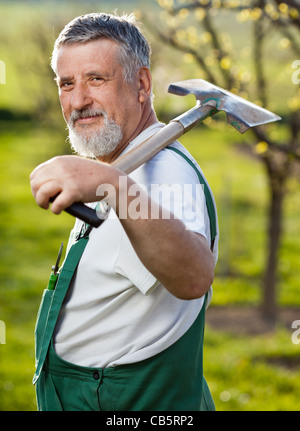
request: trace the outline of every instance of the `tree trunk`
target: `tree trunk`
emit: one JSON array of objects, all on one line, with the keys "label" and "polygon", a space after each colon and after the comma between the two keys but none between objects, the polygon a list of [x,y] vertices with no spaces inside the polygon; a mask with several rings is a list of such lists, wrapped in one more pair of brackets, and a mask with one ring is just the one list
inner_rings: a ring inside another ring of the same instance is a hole
[{"label": "tree trunk", "polygon": [[269,228],[267,258],[266,268],[263,283],[263,295],[262,310],[264,318],[272,322],[275,322],[277,315],[277,297],[276,290],[277,272],[278,256],[280,241],[282,218],[282,206],[284,194],[281,190],[271,190],[271,200],[269,212]]},{"label": "tree trunk", "polygon": [[265,272],[263,280],[263,288],[262,311],[264,318],[271,323],[275,323],[277,316],[277,288],[276,290],[277,277],[278,257],[280,245],[280,241],[282,230],[283,204],[285,193],[285,184],[288,173],[288,169],[284,170],[282,164],[279,168],[275,166],[269,158],[265,159],[268,172],[268,176],[270,183],[270,200],[268,220],[268,231],[267,254],[267,259]]}]

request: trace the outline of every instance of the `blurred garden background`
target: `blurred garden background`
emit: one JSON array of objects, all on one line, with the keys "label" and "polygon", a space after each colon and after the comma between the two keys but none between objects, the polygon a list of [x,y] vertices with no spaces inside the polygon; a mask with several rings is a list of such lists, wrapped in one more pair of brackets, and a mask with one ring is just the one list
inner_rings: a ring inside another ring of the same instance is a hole
[{"label": "blurred garden background", "polygon": [[0,248],[0,318],[1,324],[0,355],[0,411],[36,410],[35,392],[31,382],[34,371],[34,329],[37,310],[61,241],[66,242],[74,221],[68,214],[56,216],[37,207],[32,197],[29,182],[29,173],[40,163],[56,155],[70,153],[52,72],[49,63],[54,41],[62,27],[75,16],[94,11],[135,13],[152,45],[152,67],[156,113],[161,120],[166,122],[195,104],[193,97],[181,98],[167,93],[168,83],[191,78],[203,78],[275,112],[283,118],[280,122],[240,134],[226,124],[226,117],[221,114],[199,125],[180,140],[200,164],[213,190],[218,207],[220,231],[219,260],[216,271],[213,300],[208,310],[204,354],[205,375],[213,395],[217,410],[300,410],[300,336],[297,331],[300,326],[300,219],[299,215],[300,189],[300,113],[300,6],[298,0],[225,0],[55,1],[0,1],[0,146],[1,156],[0,185]]}]

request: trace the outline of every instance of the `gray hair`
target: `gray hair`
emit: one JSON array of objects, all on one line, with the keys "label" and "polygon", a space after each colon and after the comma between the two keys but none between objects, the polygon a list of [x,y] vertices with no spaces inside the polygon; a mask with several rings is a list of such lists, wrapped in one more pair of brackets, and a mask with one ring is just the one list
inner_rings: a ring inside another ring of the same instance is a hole
[{"label": "gray hair", "polygon": [[60,47],[64,45],[70,45],[78,43],[84,43],[104,38],[112,40],[120,44],[120,49],[118,50],[117,59],[122,67],[125,81],[132,82],[138,71],[141,67],[146,67],[150,68],[150,61],[151,49],[149,44],[141,32],[136,22],[133,14],[120,16],[102,13],[91,13],[74,18],[61,32],[54,45],[51,61],[51,66],[56,74],[56,69],[57,55]]}]

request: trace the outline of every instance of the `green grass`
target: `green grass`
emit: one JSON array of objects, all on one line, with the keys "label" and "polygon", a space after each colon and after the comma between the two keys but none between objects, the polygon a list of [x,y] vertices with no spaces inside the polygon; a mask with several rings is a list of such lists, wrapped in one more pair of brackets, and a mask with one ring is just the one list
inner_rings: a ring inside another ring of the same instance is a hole
[{"label": "green grass", "polygon": [[216,332],[207,327],[206,333],[204,366],[206,379],[211,389],[217,410],[234,411],[299,411],[300,407],[299,392],[300,387],[299,370],[299,345],[292,344],[290,334],[285,330],[279,327],[274,334],[248,337],[234,335],[224,332]]},{"label": "green grass", "polygon": [[58,147],[62,145],[61,138],[48,131],[38,131],[30,124],[10,124],[9,129],[7,124],[1,123],[0,143],[2,152],[1,159],[2,166],[1,175],[1,189],[0,206],[1,210],[0,239],[1,253],[0,276],[1,283],[0,294],[0,319],[6,323],[6,345],[0,345],[0,410],[36,410],[35,395],[31,381],[34,370],[34,342],[33,338],[35,319],[42,291],[44,289],[61,240],[67,241],[69,231],[73,223],[73,219],[65,214],[59,217],[54,216],[50,211],[45,211],[37,207],[31,193],[29,181],[29,175],[36,165],[46,160],[58,151]]}]

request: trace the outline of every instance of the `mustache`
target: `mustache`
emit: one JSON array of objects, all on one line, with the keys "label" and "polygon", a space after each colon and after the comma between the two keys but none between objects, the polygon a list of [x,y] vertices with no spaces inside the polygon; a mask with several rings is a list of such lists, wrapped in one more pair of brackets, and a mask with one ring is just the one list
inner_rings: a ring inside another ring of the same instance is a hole
[{"label": "mustache", "polygon": [[75,121],[79,119],[96,116],[101,116],[101,115],[106,119],[107,119],[107,115],[106,111],[100,109],[96,109],[87,108],[80,110],[76,110],[72,111],[68,124],[69,126],[74,127]]}]

